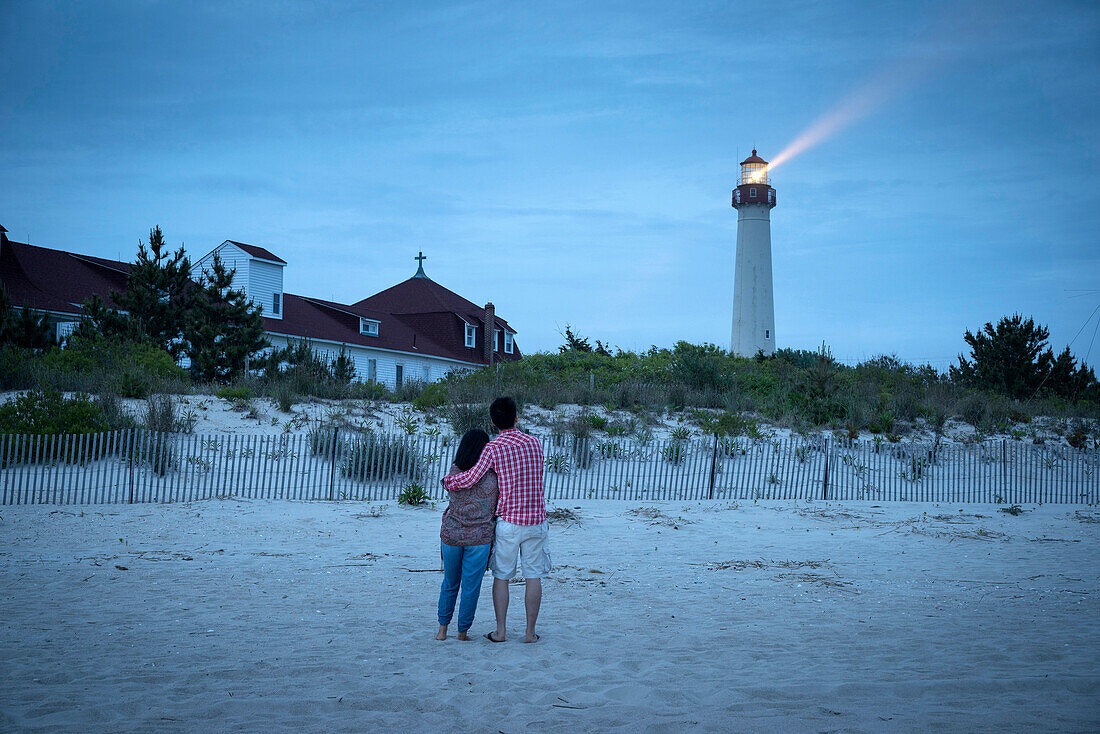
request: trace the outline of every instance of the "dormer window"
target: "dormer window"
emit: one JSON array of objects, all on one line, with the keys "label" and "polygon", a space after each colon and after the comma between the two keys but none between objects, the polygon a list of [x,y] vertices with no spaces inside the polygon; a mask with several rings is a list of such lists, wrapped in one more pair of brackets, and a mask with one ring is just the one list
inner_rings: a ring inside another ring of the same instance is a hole
[{"label": "dormer window", "polygon": [[360,317],[360,334],[376,337],[379,336],[379,332],[380,322],[376,320]]},{"label": "dormer window", "polygon": [[273,298],[272,313],[275,315],[279,315],[281,312],[281,293],[274,293]]},{"label": "dormer window", "polygon": [[506,331],[504,335],[504,349],[505,353],[510,354],[514,353],[514,344],[513,337],[512,333]]},{"label": "dormer window", "polygon": [[471,324],[465,324],[465,346],[468,348],[476,348],[476,326]]}]

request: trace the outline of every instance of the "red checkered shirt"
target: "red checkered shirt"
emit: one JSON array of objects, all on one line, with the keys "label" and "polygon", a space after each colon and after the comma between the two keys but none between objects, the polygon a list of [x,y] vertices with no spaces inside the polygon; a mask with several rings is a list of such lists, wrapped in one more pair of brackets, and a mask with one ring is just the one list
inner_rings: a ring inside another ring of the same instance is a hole
[{"label": "red checkered shirt", "polygon": [[470,488],[491,468],[497,473],[499,486],[499,499],[496,513],[499,518],[517,525],[536,525],[545,521],[547,516],[543,477],[544,461],[542,446],[539,440],[515,429],[507,429],[485,446],[477,463],[465,472],[450,475],[443,478],[443,485],[448,491]]}]

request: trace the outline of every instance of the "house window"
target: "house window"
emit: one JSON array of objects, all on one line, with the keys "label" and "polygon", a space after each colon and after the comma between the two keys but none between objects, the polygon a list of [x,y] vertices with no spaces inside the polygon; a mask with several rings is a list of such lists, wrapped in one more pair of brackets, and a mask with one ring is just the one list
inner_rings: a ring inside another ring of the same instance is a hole
[{"label": "house window", "polygon": [[400,364],[397,364],[395,374],[395,388],[399,388],[403,385],[404,379],[404,365]]},{"label": "house window", "polygon": [[380,321],[369,319],[360,317],[360,330],[361,334],[378,337],[379,333]]},{"label": "house window", "polygon": [[281,294],[275,293],[273,296],[273,304],[272,313],[275,315],[279,315],[281,310]]},{"label": "house window", "polygon": [[765,339],[770,339],[770,329],[765,329]]},{"label": "house window", "polygon": [[500,351],[500,342],[501,330],[494,330],[494,342],[493,351]]},{"label": "house window", "polygon": [[514,351],[513,335],[509,332],[505,332],[504,339],[504,352],[511,355]]},{"label": "house window", "polygon": [[368,359],[368,381],[372,383],[377,382],[377,359]]},{"label": "house window", "polygon": [[469,348],[474,348],[476,345],[476,326],[469,324],[465,324],[465,346]]}]

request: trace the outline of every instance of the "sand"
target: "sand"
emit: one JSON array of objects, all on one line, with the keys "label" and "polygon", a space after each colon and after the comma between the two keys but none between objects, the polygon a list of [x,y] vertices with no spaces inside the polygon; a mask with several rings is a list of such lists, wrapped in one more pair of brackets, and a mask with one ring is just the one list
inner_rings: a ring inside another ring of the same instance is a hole
[{"label": "sand", "polygon": [[1096,731],[1100,721],[1100,510],[1028,505],[1019,517],[985,505],[770,502],[708,503],[573,501],[559,505],[579,518],[552,525],[553,578],[546,581],[539,644],[523,645],[521,585],[514,586],[507,643],[491,644],[480,635],[493,627],[488,578],[470,641],[435,641],[440,507],[408,508],[390,504],[214,500],[188,504],[73,507],[25,506],[0,509],[0,730],[67,732],[234,731],[605,731],[862,731],[987,730]]}]

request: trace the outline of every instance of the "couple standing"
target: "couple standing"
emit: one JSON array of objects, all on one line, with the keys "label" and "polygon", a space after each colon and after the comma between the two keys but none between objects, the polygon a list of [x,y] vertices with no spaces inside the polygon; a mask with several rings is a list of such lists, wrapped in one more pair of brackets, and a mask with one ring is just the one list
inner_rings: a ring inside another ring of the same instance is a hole
[{"label": "couple standing", "polygon": [[492,442],[484,431],[474,429],[463,435],[451,470],[442,481],[451,498],[442,520],[441,542],[444,576],[438,604],[439,630],[435,639],[445,640],[460,590],[458,640],[468,640],[486,567],[492,571],[496,630],[485,635],[491,642],[505,642],[510,580],[515,576],[518,562],[522,559],[525,593],[526,627],[524,643],[538,642],[535,626],[541,604],[543,578],[552,570],[548,548],[548,524],[543,479],[544,461],[541,441],[516,429],[517,409],[512,397],[500,397],[490,405],[490,418],[500,433]]}]

